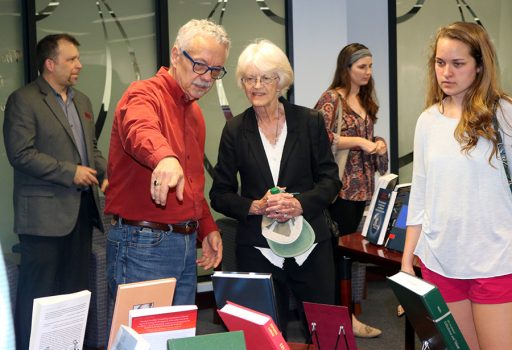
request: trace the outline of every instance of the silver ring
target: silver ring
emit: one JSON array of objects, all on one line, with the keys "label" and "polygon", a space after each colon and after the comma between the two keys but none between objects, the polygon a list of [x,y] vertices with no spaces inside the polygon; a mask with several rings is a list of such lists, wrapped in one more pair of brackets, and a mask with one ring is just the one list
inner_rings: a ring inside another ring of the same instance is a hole
[{"label": "silver ring", "polygon": [[154,180],[153,184],[155,187],[160,185],[161,184],[157,181],[159,180]]}]

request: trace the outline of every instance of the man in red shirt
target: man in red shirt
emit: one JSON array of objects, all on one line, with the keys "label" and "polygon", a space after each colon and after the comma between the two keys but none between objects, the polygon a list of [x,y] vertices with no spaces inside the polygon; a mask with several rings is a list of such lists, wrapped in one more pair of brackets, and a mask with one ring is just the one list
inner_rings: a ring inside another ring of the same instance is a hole
[{"label": "man in red shirt", "polygon": [[[107,260],[110,301],[113,305],[118,284],[163,278],[175,277],[177,281],[173,304],[194,304],[196,289],[196,263],[206,269],[218,266],[222,257],[222,241],[204,196],[204,185],[205,181],[203,164],[205,137],[205,122],[200,108],[196,101],[208,92],[216,79],[222,78],[226,72],[224,66],[230,47],[230,40],[222,27],[206,20],[191,20],[180,29],[171,52],[171,68],[162,67],[155,76],[149,79],[132,83],[118,103],[112,128],[108,163],[109,187],[106,196],[106,213],[115,215],[108,237]],[[202,243],[202,256],[196,260],[196,236]]]}]

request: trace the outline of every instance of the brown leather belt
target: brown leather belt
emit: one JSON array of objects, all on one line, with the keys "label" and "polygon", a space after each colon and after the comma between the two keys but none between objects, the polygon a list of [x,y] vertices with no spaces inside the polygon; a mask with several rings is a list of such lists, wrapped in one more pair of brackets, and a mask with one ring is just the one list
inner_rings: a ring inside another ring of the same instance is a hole
[{"label": "brown leather belt", "polygon": [[181,223],[173,224],[168,224],[148,221],[140,220],[140,221],[124,219],[114,214],[113,220],[113,224],[117,224],[120,220],[124,224],[146,228],[164,231],[166,232],[171,231],[176,233],[185,234],[190,234],[195,233],[199,225],[198,221],[194,220]]}]

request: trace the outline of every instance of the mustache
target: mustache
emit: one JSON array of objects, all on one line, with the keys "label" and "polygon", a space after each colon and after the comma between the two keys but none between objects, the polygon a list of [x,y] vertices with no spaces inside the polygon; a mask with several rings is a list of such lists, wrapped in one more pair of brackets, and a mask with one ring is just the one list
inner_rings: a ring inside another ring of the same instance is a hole
[{"label": "mustache", "polygon": [[206,88],[210,88],[213,84],[213,82],[204,82],[200,80],[196,81],[195,80],[194,84],[200,87]]}]

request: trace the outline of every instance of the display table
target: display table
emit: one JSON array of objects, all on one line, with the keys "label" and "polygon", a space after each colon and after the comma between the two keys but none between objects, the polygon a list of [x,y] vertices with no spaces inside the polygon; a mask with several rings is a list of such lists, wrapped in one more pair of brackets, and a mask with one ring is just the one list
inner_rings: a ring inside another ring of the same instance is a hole
[{"label": "display table", "polygon": [[[396,269],[397,273],[400,270],[402,254],[399,252],[375,245],[366,240],[359,232],[339,237],[338,247],[342,254],[341,268],[342,272],[340,281],[341,304],[352,309],[352,292],[350,270],[351,272],[351,259],[366,263],[370,263],[387,268]],[[406,320],[405,333],[405,350],[414,350],[415,342],[415,336],[414,331],[408,320]],[[418,275],[420,270],[418,265],[414,265]]]}]

